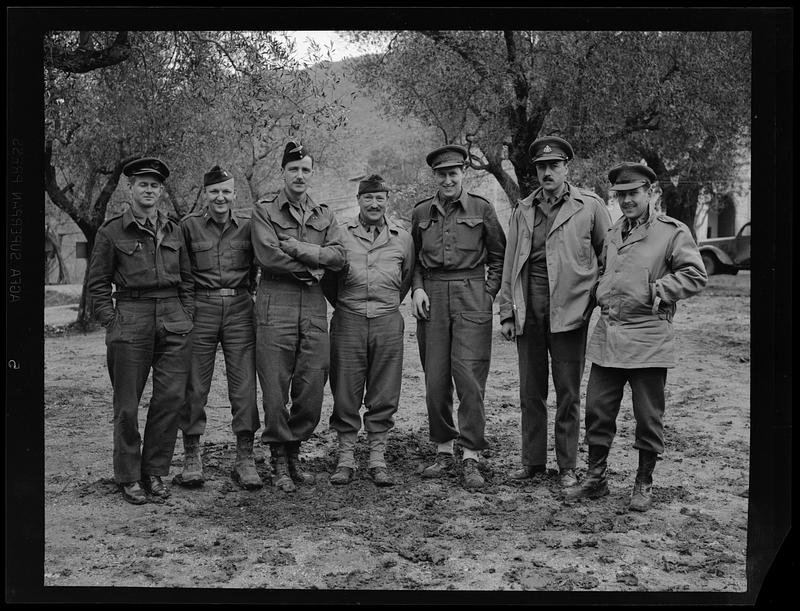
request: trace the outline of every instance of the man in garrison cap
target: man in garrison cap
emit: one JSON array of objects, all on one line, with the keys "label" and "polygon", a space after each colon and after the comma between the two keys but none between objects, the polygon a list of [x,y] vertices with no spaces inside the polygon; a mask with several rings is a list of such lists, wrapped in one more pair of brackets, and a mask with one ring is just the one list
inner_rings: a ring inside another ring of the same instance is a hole
[{"label": "man in garrison cap", "polygon": [[576,468],[580,428],[580,386],[584,368],[588,324],[595,304],[591,292],[599,273],[599,257],[611,219],[604,202],[593,192],[567,182],[568,165],[574,154],[570,143],[560,137],[549,136],[536,139],[528,148],[541,186],[518,203],[511,215],[499,303],[502,336],[516,341],[519,363],[521,426],[521,467],[510,474],[512,479],[526,479],[546,473],[548,424],[547,397],[551,369],[556,395],[554,435],[555,457],[559,472],[559,485],[565,489],[577,485]]},{"label": "man in garrison cap", "polygon": [[250,210],[232,209],[236,196],[234,175],[216,165],[203,176],[205,206],[181,219],[181,226],[190,256],[195,288],[195,312],[192,336],[192,363],[185,406],[178,424],[183,433],[184,459],[182,472],[175,477],[174,482],[186,487],[201,486],[204,481],[200,441],[206,426],[206,406],[213,374],[218,344],[222,345],[232,419],[231,426],[236,439],[236,456],[231,478],[244,489],[258,489],[263,483],[256,469],[253,453],[254,435],[260,425],[256,395],[255,338],[252,296],[255,290],[255,266],[251,241]]},{"label": "man in garrison cap", "polygon": [[354,450],[358,432],[361,427],[360,411],[362,403],[366,410],[363,417],[369,448],[367,475],[377,486],[390,486],[394,484],[385,460],[385,450],[388,433],[394,424],[393,417],[398,408],[401,387],[404,341],[404,320],[399,308],[410,287],[415,257],[413,242],[409,232],[385,216],[389,201],[389,189],[381,176],[372,174],[359,182],[357,196],[359,211],[356,217],[343,225],[342,238],[347,255],[347,266],[337,274],[326,274],[323,289],[335,309],[330,326],[331,350],[330,384],[334,402],[329,424],[337,433],[339,450],[336,470],[329,481],[336,486],[351,482],[356,470]]},{"label": "man in garrison cap", "polygon": [[[163,162],[154,158],[138,158],[123,167],[131,202],[124,213],[105,222],[98,231],[87,271],[87,289],[97,318],[106,330],[107,362],[113,390],[114,422],[113,476],[121,489],[123,499],[135,505],[149,501],[161,502],[170,495],[162,478],[168,475],[177,435],[177,420],[184,401],[190,365],[194,289],[188,252],[178,223],[156,208],[169,170]],[[152,393],[143,439],[138,430],[138,405],[152,368]]]},{"label": "man in garrison cap", "polygon": [[[492,337],[492,304],[500,286],[506,239],[493,206],[488,200],[465,189],[463,183],[468,157],[467,149],[459,145],[446,145],[429,153],[426,158],[439,188],[434,195],[416,204],[413,210],[411,231],[417,258],[413,279],[412,312],[417,320],[417,336],[421,360],[425,376],[427,406],[431,440],[437,444],[437,458],[421,473],[424,478],[441,477],[454,469],[454,442],[462,448],[462,482],[466,489],[481,488],[485,482],[479,468],[479,453],[489,446],[485,438],[484,391],[489,369]],[[453,383],[459,398],[457,428],[453,417]]]},{"label": "man in garrison cap", "polygon": [[279,193],[260,199],[253,209],[251,233],[255,259],[262,272],[256,299],[256,367],[262,390],[265,424],[261,442],[269,444],[276,487],[287,492],[295,491],[297,483],[310,483],[314,477],[301,469],[299,458],[300,444],[311,436],[320,419],[323,393],[329,370],[329,343],[326,302],[319,282],[326,270],[340,271],[345,263],[345,254],[334,213],[324,204],[317,204],[307,193],[315,163],[306,147],[296,142],[288,142],[282,160],[283,187]]},{"label": "man in garrison cap", "polygon": [[622,163],[609,171],[610,189],[616,192],[623,215],[608,231],[602,256],[602,271],[596,291],[601,316],[589,342],[587,357],[592,363],[587,389],[585,422],[587,443],[589,447],[587,475],[581,485],[568,491],[567,502],[583,498],[597,498],[609,494],[606,476],[608,454],[616,432],[615,422],[626,383],[630,385],[636,426],[634,446],[639,452],[638,468],[630,501],[630,510],[645,511],[651,506],[652,475],[658,455],[664,451],[663,417],[665,409],[664,391],[668,368],[675,366],[673,319],[677,301],[697,294],[707,283],[707,275],[698,249],[688,227],[676,219],[655,212],[650,205],[656,174],[647,166],[637,163]]}]

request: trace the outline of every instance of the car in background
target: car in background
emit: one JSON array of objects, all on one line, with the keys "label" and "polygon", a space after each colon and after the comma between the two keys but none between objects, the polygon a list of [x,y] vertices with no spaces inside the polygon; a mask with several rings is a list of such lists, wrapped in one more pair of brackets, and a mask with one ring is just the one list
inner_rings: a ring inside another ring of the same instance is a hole
[{"label": "car in background", "polygon": [[740,229],[735,236],[712,238],[699,242],[698,246],[708,275],[721,274],[736,274],[741,269],[750,269],[750,257],[751,223],[747,222]]}]

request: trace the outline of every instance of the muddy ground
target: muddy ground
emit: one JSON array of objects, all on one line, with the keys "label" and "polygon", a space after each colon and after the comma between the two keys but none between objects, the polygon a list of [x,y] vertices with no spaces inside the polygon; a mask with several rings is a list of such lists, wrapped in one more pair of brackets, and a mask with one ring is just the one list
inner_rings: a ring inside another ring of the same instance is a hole
[{"label": "muddy ground", "polygon": [[[389,465],[400,484],[379,490],[360,472],[349,487],[332,486],[328,479],[335,465],[335,434],[327,425],[333,404],[327,387],[320,426],[304,447],[305,466],[317,474],[317,483],[289,495],[269,486],[257,492],[242,492],[229,479],[234,452],[223,360],[219,354],[208,410],[209,418],[202,451],[208,482],[198,491],[174,487],[167,504],[135,506],[123,502],[112,481],[112,411],[103,332],[73,333],[50,327],[45,340],[45,586],[127,586],[349,590],[642,591],[746,592],[750,379],[750,273],[713,276],[705,293],[679,304],[675,323],[680,364],[667,375],[666,449],[655,470],[654,507],[644,515],[626,510],[638,458],[632,446],[634,423],[627,389],[618,421],[618,435],[609,458],[610,496],[566,507],[559,496],[550,429],[549,473],[534,481],[514,482],[506,474],[518,465],[520,430],[516,350],[496,333],[486,399],[488,449],[480,465],[488,486],[477,492],[464,491],[457,480],[423,481],[418,473],[434,456],[435,446],[429,441],[414,323],[406,305],[406,353],[401,403],[387,451]],[[182,443],[177,441],[171,477],[182,468]],[[142,430],[150,393],[149,384],[139,413]],[[257,464],[262,478],[269,478],[268,460]],[[585,467],[586,446],[580,447],[579,472]],[[358,458],[365,464],[365,440],[361,437]],[[256,444],[261,459],[269,451]],[[552,420],[554,390],[549,397]]]}]

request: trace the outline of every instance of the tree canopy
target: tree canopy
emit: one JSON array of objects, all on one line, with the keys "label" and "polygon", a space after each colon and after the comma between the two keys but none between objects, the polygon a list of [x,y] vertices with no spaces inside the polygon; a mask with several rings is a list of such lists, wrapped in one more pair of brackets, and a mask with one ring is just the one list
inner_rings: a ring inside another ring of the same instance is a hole
[{"label": "tree canopy", "polygon": [[527,151],[530,144],[539,135],[559,135],[572,142],[577,156],[571,167],[572,180],[606,195],[606,172],[616,161],[645,159],[658,175],[667,211],[692,226],[698,191],[703,187],[714,193],[731,189],[737,155],[749,147],[751,41],[749,32],[546,31],[363,31],[347,33],[354,42],[381,39],[388,51],[359,58],[355,72],[360,83],[381,98],[384,112],[397,116],[412,116],[438,129],[443,143],[458,142],[470,146],[472,167],[490,173],[497,179],[512,203],[537,187],[536,173]]}]

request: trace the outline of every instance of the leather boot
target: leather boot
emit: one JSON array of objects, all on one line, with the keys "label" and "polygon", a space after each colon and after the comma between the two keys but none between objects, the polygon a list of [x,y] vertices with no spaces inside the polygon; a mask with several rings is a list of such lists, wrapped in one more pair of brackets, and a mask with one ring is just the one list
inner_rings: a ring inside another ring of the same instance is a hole
[{"label": "leather boot", "polygon": [[285,492],[292,492],[297,489],[289,473],[288,463],[285,446],[282,444],[276,444],[271,446],[271,461],[274,474],[274,483],[275,487]]},{"label": "leather boot", "polygon": [[313,474],[303,470],[300,461],[299,456],[300,442],[298,441],[286,444],[287,450],[287,455],[289,474],[293,481],[299,484],[310,484],[314,482],[314,478]]},{"label": "leather boot", "polygon": [[394,482],[388,471],[385,460],[385,449],[388,432],[368,432],[367,437],[369,446],[368,473],[369,478],[379,487],[389,487],[394,485]]},{"label": "leather boot", "polygon": [[184,432],[183,436],[184,458],[182,471],[173,478],[173,482],[181,486],[190,488],[202,486],[204,479],[200,447],[200,435],[188,435]]},{"label": "leather boot", "polygon": [[607,468],[607,459],[609,448],[604,446],[589,446],[589,453],[587,469],[587,474],[580,486],[575,486],[565,489],[565,500],[569,502],[584,498],[599,498],[609,494],[606,476]]},{"label": "leather boot", "polygon": [[636,511],[646,511],[651,507],[652,503],[651,489],[652,487],[652,476],[657,458],[657,453],[645,450],[639,450],[639,465],[630,502],[630,509]]},{"label": "leather boot", "polygon": [[357,435],[355,432],[337,432],[338,442],[338,458],[336,470],[329,480],[333,485],[345,485],[352,481],[355,469],[355,464],[354,451]]},{"label": "leather boot", "polygon": [[258,489],[262,487],[263,483],[256,469],[253,451],[253,447],[254,437],[253,433],[240,433],[237,437],[236,459],[232,475],[232,479],[242,487],[248,490]]}]

